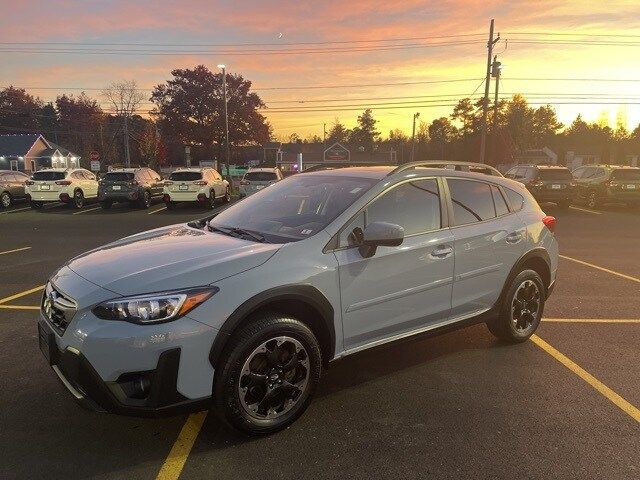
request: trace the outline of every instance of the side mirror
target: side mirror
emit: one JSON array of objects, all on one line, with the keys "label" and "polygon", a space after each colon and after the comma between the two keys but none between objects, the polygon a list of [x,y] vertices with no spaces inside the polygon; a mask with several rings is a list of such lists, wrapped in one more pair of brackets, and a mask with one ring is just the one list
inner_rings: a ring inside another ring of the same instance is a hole
[{"label": "side mirror", "polygon": [[384,222],[373,222],[366,227],[363,231],[358,228],[359,232],[353,232],[354,236],[358,240],[360,254],[365,258],[369,258],[375,254],[377,247],[382,246],[398,246],[402,244],[404,237],[404,229],[400,225]]}]

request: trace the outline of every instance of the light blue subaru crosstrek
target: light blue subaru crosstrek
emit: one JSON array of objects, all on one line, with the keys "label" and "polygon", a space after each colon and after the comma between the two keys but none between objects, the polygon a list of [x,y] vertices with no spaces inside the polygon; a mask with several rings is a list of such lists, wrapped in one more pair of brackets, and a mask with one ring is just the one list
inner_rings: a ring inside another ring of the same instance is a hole
[{"label": "light blue subaru crosstrek", "polygon": [[233,427],[250,434],[270,433],[286,427],[304,412],[317,388],[322,370],[332,361],[353,353],[417,334],[433,333],[483,322],[500,340],[525,342],[537,328],[556,277],[559,250],[554,235],[555,219],[546,215],[521,183],[496,176],[421,166],[418,162],[397,167],[355,167],[298,174],[275,184],[209,218],[137,234],[80,255],[59,269],[47,283],[38,324],[40,347],[58,377],[78,401],[95,410],[132,415],[151,416],[212,408]]}]

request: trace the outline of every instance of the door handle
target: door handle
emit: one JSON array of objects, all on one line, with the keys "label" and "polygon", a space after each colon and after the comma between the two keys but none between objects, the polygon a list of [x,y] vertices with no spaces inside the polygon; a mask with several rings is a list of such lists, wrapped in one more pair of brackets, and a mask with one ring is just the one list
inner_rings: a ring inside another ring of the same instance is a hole
[{"label": "door handle", "polygon": [[515,244],[519,242],[522,238],[522,234],[519,232],[513,232],[506,236],[506,241],[511,244]]},{"label": "door handle", "polygon": [[430,256],[433,258],[445,258],[452,254],[453,252],[453,248],[449,246],[443,245],[439,245],[431,252]]}]

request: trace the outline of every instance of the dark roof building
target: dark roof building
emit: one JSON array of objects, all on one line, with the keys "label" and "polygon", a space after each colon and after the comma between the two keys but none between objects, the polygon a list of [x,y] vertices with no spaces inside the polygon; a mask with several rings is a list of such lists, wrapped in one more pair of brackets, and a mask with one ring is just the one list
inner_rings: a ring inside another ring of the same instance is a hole
[{"label": "dark roof building", "polygon": [[75,167],[79,166],[80,160],[80,156],[46,139],[40,134],[11,134],[9,135],[0,135],[0,169],[15,170],[31,173],[40,169],[50,167]]}]

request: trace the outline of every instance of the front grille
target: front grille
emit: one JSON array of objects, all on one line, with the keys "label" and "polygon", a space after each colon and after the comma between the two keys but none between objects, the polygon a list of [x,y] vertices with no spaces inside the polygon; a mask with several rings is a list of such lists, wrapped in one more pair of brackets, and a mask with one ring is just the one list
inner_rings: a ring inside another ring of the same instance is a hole
[{"label": "front grille", "polygon": [[71,321],[77,310],[77,305],[75,301],[55,288],[51,282],[48,282],[46,286],[42,301],[41,309],[44,316],[61,336]]}]

